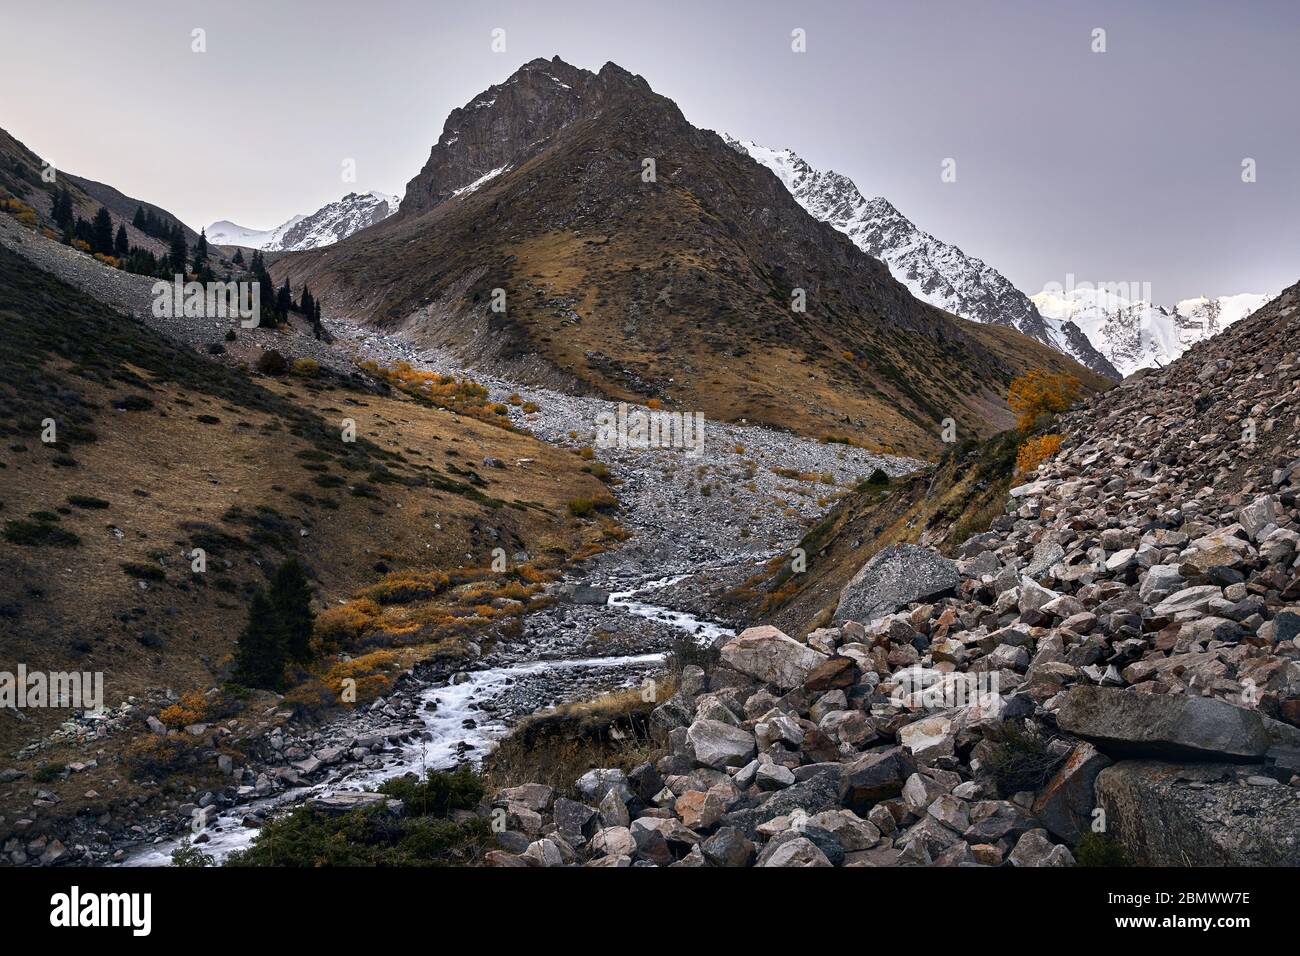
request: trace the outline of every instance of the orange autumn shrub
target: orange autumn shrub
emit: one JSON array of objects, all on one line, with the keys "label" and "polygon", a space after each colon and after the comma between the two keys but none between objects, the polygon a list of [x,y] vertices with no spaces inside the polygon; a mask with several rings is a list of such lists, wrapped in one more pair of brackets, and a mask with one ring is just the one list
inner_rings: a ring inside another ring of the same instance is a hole
[{"label": "orange autumn shrub", "polygon": [[1019,448],[1016,461],[1016,469],[1017,475],[1024,475],[1034,470],[1043,462],[1054,456],[1061,447],[1063,436],[1059,434],[1047,434],[1032,437],[1025,441]]},{"label": "orange autumn shrub", "polygon": [[206,715],[207,703],[201,691],[191,690],[182,694],[179,701],[163,709],[159,714],[159,720],[170,729],[178,729],[189,725],[203,722]]},{"label": "orange autumn shrub", "polygon": [[1024,431],[1031,427],[1039,415],[1067,411],[1080,394],[1081,384],[1070,375],[1045,372],[1041,370],[1033,370],[1012,380],[1008,393],[1008,404],[1017,414],[1017,427]]}]

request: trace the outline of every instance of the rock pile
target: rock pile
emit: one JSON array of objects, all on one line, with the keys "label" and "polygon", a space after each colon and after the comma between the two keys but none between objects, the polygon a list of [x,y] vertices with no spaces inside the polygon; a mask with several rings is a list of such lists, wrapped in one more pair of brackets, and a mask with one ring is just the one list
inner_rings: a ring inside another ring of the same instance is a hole
[{"label": "rock pile", "polygon": [[684,669],[677,693],[652,714],[667,755],[632,771],[593,770],[577,782],[578,801],[534,785],[500,792],[492,801],[501,848],[488,855],[497,865],[697,866],[1070,865],[1084,848],[1115,843],[1141,864],[1300,864],[1300,447],[1300,361],[1288,345],[1300,340],[1300,287],[1293,287],[1255,315],[1166,368],[1129,380],[1062,422],[1068,437],[1060,455],[1014,491],[1006,514],[959,548],[953,559],[905,548],[879,554],[843,591],[835,624],[796,640],[771,627],[754,627],[723,643],[717,667]]}]

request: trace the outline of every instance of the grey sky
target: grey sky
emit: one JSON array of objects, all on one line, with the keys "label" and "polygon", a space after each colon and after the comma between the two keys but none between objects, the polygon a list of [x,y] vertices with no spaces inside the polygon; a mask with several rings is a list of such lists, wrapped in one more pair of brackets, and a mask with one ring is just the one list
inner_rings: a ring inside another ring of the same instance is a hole
[{"label": "grey sky", "polygon": [[[0,125],[56,165],[167,207],[195,228],[219,218],[265,229],[356,189],[400,193],[427,157],[448,112],[533,57],[555,55],[592,70],[612,59],[675,100],[694,124],[796,151],[814,165],[848,174],[867,196],[884,195],[919,226],[987,261],[1029,294],[1051,281],[1150,282],[1154,300],[1166,304],[1191,296],[1279,290],[1300,277],[1300,56],[1300,2],[982,2],[974,0],[859,2],[736,0],[474,3],[404,0],[41,2],[0,1],[6,41],[0,63]],[[957,159],[957,183],[940,182],[943,158]],[[207,53],[191,53],[192,29],[206,29]],[[807,53],[791,53],[790,32],[807,31]],[[1257,160],[1258,182],[1240,180],[1244,157]],[[490,33],[505,28],[508,52],[492,53]],[[1107,53],[1091,52],[1093,28],[1105,28]],[[357,162],[356,184],[341,182],[341,162]]]}]

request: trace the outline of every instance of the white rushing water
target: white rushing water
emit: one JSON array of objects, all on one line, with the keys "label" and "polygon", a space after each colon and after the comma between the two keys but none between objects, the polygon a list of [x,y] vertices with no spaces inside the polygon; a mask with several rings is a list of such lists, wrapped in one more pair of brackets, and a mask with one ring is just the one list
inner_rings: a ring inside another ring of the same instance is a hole
[{"label": "white rushing water", "polygon": [[[466,760],[478,763],[511,729],[504,719],[486,712],[482,706],[500,697],[516,682],[543,676],[563,683],[566,674],[579,675],[598,670],[626,671],[622,685],[633,683],[645,672],[663,665],[666,656],[660,652],[636,655],[527,662],[466,673],[464,681],[427,689],[420,694],[422,728],[415,729],[416,739],[400,744],[398,753],[385,755],[387,762],[379,769],[340,768],[339,776],[316,785],[291,789],[264,799],[236,805],[215,816],[203,831],[209,839],[198,847],[219,863],[235,851],[249,847],[259,828],[243,826],[242,820],[255,810],[293,807],[312,797],[344,791],[372,790],[387,780],[412,772],[422,777],[426,771],[448,769]],[[682,576],[654,580],[638,589],[612,593],[609,605],[637,616],[659,621],[689,634],[702,643],[723,636],[734,636],[734,631],[684,612],[667,609],[639,600],[636,595],[675,584]],[[123,862],[124,866],[167,866],[181,839],[167,839],[136,851]],[[561,703],[582,696],[578,689]],[[436,709],[424,707],[432,701]]]}]

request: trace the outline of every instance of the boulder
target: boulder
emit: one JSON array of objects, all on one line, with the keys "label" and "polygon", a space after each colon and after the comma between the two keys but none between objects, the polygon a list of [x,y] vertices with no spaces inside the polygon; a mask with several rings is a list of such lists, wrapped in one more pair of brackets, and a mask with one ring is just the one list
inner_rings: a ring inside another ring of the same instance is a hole
[{"label": "boulder", "polygon": [[687,732],[687,738],[694,751],[697,762],[707,767],[718,768],[726,766],[742,767],[753,757],[756,747],[755,736],[750,732],[722,721],[704,719],[693,722]]},{"label": "boulder", "polygon": [[1269,748],[1269,738],[1260,714],[1220,699],[1180,695],[1141,694],[1115,688],[1078,685],[1068,689],[1056,718],[1061,729],[1097,744],[1103,751],[1123,756],[1193,757],[1244,760],[1258,760]]},{"label": "boulder", "polygon": [[770,625],[748,628],[721,648],[721,658],[724,664],[741,673],[784,690],[790,690],[803,684],[814,669],[827,660],[827,656],[797,641]]},{"label": "boulder", "polygon": [[1021,867],[1055,867],[1072,866],[1076,862],[1067,847],[1053,844],[1048,837],[1046,831],[1038,828],[1027,832],[1021,836],[1008,858],[1012,866]]},{"label": "boulder", "polygon": [[1054,836],[1074,845],[1089,830],[1096,803],[1094,788],[1097,775],[1112,761],[1088,742],[1080,742],[1073,749],[1063,765],[1039,793],[1031,811]]},{"label": "boulder", "polygon": [[930,548],[904,544],[885,548],[870,559],[842,589],[833,619],[836,624],[851,620],[866,623],[892,613],[912,603],[932,600],[954,592],[960,584],[960,575],[956,563]]},{"label": "boulder", "polygon": [[1281,785],[1244,787],[1241,781],[1251,779],[1250,768],[1221,763],[1177,764],[1143,760],[1123,760],[1101,771],[1096,782],[1097,798],[1106,815],[1107,832],[1129,851],[1139,866],[1300,866],[1300,802],[1293,788]]},{"label": "boulder", "polygon": [[841,787],[845,804],[856,811],[865,812],[873,803],[899,796],[907,780],[915,768],[909,754],[901,747],[892,747],[882,751],[869,752],[844,765],[841,782]]},{"label": "boulder", "polygon": [[832,865],[819,847],[806,837],[797,837],[781,844],[769,857],[758,865],[764,867],[828,867]]},{"label": "boulder", "polygon": [[722,827],[699,846],[707,862],[714,866],[725,867],[745,867],[754,859],[755,847],[743,831],[733,827]]}]

